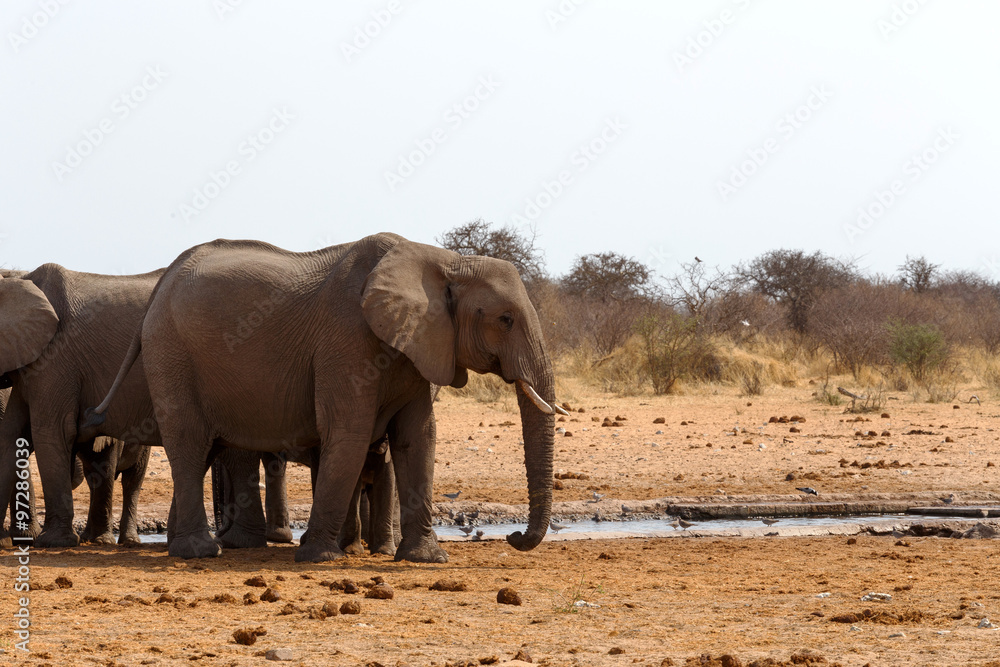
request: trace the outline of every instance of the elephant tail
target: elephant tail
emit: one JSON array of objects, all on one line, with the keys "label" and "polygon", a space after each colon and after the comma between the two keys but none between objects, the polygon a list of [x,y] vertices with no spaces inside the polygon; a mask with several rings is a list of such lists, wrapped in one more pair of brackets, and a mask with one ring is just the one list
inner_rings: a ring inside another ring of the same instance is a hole
[{"label": "elephant tail", "polygon": [[89,434],[94,429],[104,423],[106,417],[105,413],[116,393],[141,351],[141,337],[142,329],[140,325],[134,336],[122,365],[111,387],[103,401],[95,408],[88,408],[84,413],[77,430],[80,435]]}]

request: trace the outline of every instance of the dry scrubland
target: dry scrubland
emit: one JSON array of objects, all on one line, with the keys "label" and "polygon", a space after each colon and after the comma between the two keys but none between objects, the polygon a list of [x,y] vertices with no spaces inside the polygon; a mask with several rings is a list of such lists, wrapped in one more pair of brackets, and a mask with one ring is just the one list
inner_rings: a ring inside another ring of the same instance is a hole
[{"label": "dry scrubland", "polygon": [[[126,550],[105,547],[36,551],[32,557],[34,581],[52,589],[32,592],[34,654],[18,664],[181,665],[263,665],[267,649],[291,648],[294,665],[492,664],[520,657],[551,665],[791,665],[1000,665],[1000,632],[976,627],[984,617],[1000,621],[996,540],[872,537],[684,538],[569,541],[549,538],[534,552],[518,553],[501,540],[445,544],[452,560],[446,565],[394,563],[386,557],[351,557],[330,565],[295,564],[291,546],[226,553],[220,559],[185,562],[169,557],[161,544]],[[926,505],[956,492],[959,503],[999,502],[1000,433],[995,431],[1000,396],[971,354],[953,369],[954,400],[931,403],[926,388],[882,392],[874,411],[854,413],[823,393],[839,385],[864,394],[873,386],[850,375],[824,376],[831,360],[774,344],[731,347],[733,377],[716,382],[679,382],[667,396],[636,385],[627,371],[632,342],[600,363],[565,354],[557,362],[559,398],[574,409],[556,440],[557,502],[587,500],[595,489],[607,497],[583,507],[609,518],[620,514],[620,501],[662,498],[719,502],[778,499],[804,503],[835,499],[907,499]],[[465,391],[446,390],[437,406],[439,440],[435,481],[439,512],[527,502],[516,402],[510,389],[478,376]],[[165,519],[170,489],[165,456],[154,456],[143,495],[142,515]],[[308,474],[294,466],[290,495],[297,519],[308,511]],[[748,395],[737,369],[761,370],[760,394]],[[393,599],[367,598],[375,576],[393,589]],[[522,605],[497,604],[498,590],[515,588]],[[266,631],[249,646],[234,641],[237,631]],[[891,593],[892,602],[861,602],[868,591]],[[13,578],[13,558],[6,554],[0,564],[3,580]],[[805,484],[820,489],[820,498],[806,497],[794,489]],[[3,595],[0,616],[10,618],[11,595]],[[462,498],[451,504],[439,494],[459,490]],[[245,583],[259,574],[265,588]],[[60,588],[56,577],[66,577],[73,587]],[[484,526],[491,537],[507,531]]]}]

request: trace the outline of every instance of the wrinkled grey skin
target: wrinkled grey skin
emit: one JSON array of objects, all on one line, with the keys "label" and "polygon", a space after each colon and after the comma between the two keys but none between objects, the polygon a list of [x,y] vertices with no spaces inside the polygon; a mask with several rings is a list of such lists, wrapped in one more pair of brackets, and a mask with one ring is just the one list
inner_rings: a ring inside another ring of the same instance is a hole
[{"label": "wrinkled grey skin", "polygon": [[113,401],[119,384],[141,352],[153,400],[170,398],[174,405],[156,416],[174,481],[174,501],[168,528],[171,555],[185,558],[218,556],[222,551],[209,532],[203,501],[203,479],[218,446],[229,446],[265,452],[317,446],[319,454],[314,501],[306,537],[295,552],[297,561],[322,562],[343,556],[338,540],[371,442],[388,432],[399,497],[402,539],[394,558],[422,562],[447,562],[432,529],[431,512],[435,435],[430,384],[464,386],[468,370],[496,374],[515,386],[522,420],[529,498],[528,531],[507,536],[513,547],[528,551],[539,544],[547,529],[551,510],[554,380],[537,317],[515,268],[510,263],[483,257],[468,257],[389,234],[382,234],[308,253],[294,253],[261,242],[219,240],[184,251],[163,274],[108,397],[87,416],[86,426],[99,424]]},{"label": "wrinkled grey skin", "polygon": [[[112,276],[75,272],[50,263],[27,273],[5,272],[0,280],[0,369],[12,382],[11,398],[0,426],[0,460],[13,461],[15,440],[23,436],[34,449],[45,502],[45,525],[33,544],[37,547],[64,547],[77,545],[80,540],[73,528],[72,470],[74,453],[81,453],[90,468],[92,529],[87,536],[102,542],[108,540],[112,481],[119,469],[137,471],[125,478],[126,490],[123,541],[133,540],[136,500],[141,480],[138,473],[149,453],[138,445],[159,445],[159,434],[141,363],[123,380],[119,411],[100,426],[83,435],[76,426],[83,410],[102,398],[114,379],[135,330],[139,325],[149,296],[162,271],[136,276]],[[95,437],[105,435],[129,443],[126,448],[110,448],[96,455],[91,447]],[[15,480],[7,466],[0,470],[0,498],[9,498]]]}]

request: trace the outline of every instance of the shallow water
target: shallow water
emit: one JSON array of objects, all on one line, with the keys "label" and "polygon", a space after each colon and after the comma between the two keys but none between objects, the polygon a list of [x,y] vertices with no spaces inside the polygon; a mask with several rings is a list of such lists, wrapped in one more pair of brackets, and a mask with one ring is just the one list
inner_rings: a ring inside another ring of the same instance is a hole
[{"label": "shallow water", "polygon": [[[968,517],[952,517],[906,514],[887,514],[882,515],[828,516],[796,517],[781,518],[772,528],[800,526],[818,528],[860,523],[876,525],[912,524],[927,520],[938,520],[950,518],[968,520]],[[616,537],[651,537],[661,533],[674,531],[666,519],[629,521],[592,521],[566,522],[566,528],[559,531],[559,536],[577,533],[616,533]],[[758,519],[740,519],[736,520],[708,520],[695,522],[690,530],[709,531],[723,531],[754,528],[761,529],[767,527]],[[524,531],[527,526],[522,523],[507,524],[484,524],[475,528],[484,531],[484,538],[502,537],[514,531]],[[456,526],[434,526],[438,537],[463,538],[467,536]],[[139,536],[143,543],[166,543],[166,534],[148,534]],[[298,539],[304,531],[299,529],[292,531],[294,539]]]}]

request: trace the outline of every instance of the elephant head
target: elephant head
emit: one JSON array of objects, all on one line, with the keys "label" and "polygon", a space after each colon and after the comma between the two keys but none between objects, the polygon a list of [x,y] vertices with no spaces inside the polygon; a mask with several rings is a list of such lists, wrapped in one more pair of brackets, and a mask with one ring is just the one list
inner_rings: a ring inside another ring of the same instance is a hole
[{"label": "elephant head", "polygon": [[43,292],[33,283],[27,280],[0,276],[0,374],[4,374],[27,365],[40,357],[44,349],[55,335],[59,321],[57,314]]},{"label": "elephant head", "polygon": [[542,540],[548,527],[552,498],[552,473],[555,411],[564,412],[555,403],[553,370],[545,350],[538,318],[516,269],[508,262],[480,256],[468,256],[395,237],[398,241],[371,270],[363,286],[362,307],[365,319],[378,338],[407,356],[425,379],[437,385],[464,386],[468,370],[495,374],[516,387],[522,425],[530,506],[527,533],[515,532],[507,537],[510,544],[520,550],[531,550]]}]

